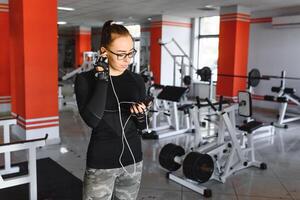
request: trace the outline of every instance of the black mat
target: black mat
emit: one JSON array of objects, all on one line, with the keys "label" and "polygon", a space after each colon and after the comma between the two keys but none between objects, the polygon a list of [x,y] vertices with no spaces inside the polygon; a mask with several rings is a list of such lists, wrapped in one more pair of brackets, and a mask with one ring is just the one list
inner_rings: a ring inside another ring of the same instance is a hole
[{"label": "black mat", "polygon": [[[81,180],[76,177],[62,167],[50,158],[46,158],[37,160],[37,174],[38,200],[82,200],[82,184]],[[25,184],[23,185],[17,186],[0,190],[0,200],[29,200],[29,184]],[[4,178],[12,177],[16,175],[23,175],[28,173],[27,162],[17,164],[17,166],[20,166],[20,173],[12,174],[8,176],[4,176]]]}]

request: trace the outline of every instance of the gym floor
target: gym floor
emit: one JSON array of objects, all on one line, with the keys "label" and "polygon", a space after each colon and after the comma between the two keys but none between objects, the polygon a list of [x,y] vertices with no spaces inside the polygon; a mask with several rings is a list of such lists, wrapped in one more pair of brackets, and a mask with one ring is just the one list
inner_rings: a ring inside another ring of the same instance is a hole
[{"label": "gym floor", "polygon": [[[277,128],[275,136],[257,140],[255,144],[257,148],[256,156],[259,161],[267,162],[268,170],[262,170],[254,168],[245,169],[229,177],[225,184],[214,181],[209,181],[203,185],[212,189],[213,196],[209,199],[224,200],[246,200],[250,199],[257,200],[268,200],[287,199],[300,200],[300,136],[299,132],[300,124],[291,124],[290,128],[286,130]],[[144,165],[143,170],[143,177],[138,199],[141,200],[151,200],[155,199],[162,200],[192,200],[205,199],[202,196],[173,182],[166,179],[164,170],[159,165],[157,159],[161,147],[170,142],[184,145],[193,140],[193,134],[188,133],[180,136],[164,139],[159,141],[153,140],[143,140]],[[38,158],[50,157],[76,176],[82,180],[85,167],[85,156],[90,135],[90,130],[86,126],[76,111],[68,110],[60,112],[60,122],[61,144],[48,146],[38,150]],[[261,111],[256,111],[256,117],[260,120],[267,122],[272,121],[274,114]],[[17,162],[24,161],[24,152],[13,153],[13,162]],[[3,165],[3,159],[0,159],[0,164]]]}]

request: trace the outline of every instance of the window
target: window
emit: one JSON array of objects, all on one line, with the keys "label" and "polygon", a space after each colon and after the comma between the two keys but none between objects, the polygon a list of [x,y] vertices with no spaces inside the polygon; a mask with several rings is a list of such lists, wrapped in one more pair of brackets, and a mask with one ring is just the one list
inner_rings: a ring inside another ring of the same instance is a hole
[{"label": "window", "polygon": [[124,26],[127,28],[134,39],[134,48],[138,51],[133,59],[131,67],[131,70],[138,73],[139,71],[140,73],[140,45],[141,29],[140,25],[126,25],[128,26]]},{"label": "window", "polygon": [[198,53],[199,51],[198,61],[197,65],[200,69],[206,66],[211,68],[213,75],[212,80],[215,81],[217,80],[217,65],[218,55],[219,33],[219,20],[220,20],[219,16],[214,16],[212,17],[206,17],[200,18],[199,37],[198,36],[199,40]]}]

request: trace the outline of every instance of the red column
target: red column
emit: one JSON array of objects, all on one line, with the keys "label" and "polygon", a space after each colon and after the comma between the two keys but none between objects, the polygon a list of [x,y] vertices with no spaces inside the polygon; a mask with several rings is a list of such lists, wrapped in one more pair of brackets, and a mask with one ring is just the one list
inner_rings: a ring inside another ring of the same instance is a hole
[{"label": "red column", "polygon": [[76,34],[76,38],[75,42],[76,46],[75,61],[75,68],[80,67],[83,62],[83,52],[86,51],[91,51],[91,29],[86,27],[79,27]]},{"label": "red column", "polygon": [[157,21],[159,22],[153,22],[151,23],[150,32],[150,64],[151,70],[153,73],[154,78],[154,82],[157,84],[160,84],[161,70],[161,47],[158,42],[158,41],[162,39],[162,25],[161,21]]},{"label": "red column", "polygon": [[10,55],[12,78],[11,82],[13,105],[12,113],[17,116],[18,125],[14,131],[19,138],[29,139],[44,137],[47,133],[49,137],[48,143],[56,143],[60,141],[59,136],[58,98],[58,74],[57,35],[57,0],[48,1],[32,0],[10,0],[10,11],[9,15],[10,25],[10,42],[11,48]]},{"label": "red column", "polygon": [[10,112],[11,95],[10,88],[10,73],[9,52],[9,11],[8,4],[0,3],[0,36],[1,40],[0,45],[0,111],[1,113],[6,112]]},{"label": "red column", "polygon": [[[247,75],[248,52],[249,40],[249,36],[250,18],[249,14],[234,12],[236,13],[223,13],[220,18],[219,50],[218,69],[218,74],[239,75]],[[247,80],[242,78],[236,78],[230,77],[218,76],[217,87],[217,95],[227,96],[228,97],[233,97],[237,96],[238,90],[246,90],[246,84]]]}]

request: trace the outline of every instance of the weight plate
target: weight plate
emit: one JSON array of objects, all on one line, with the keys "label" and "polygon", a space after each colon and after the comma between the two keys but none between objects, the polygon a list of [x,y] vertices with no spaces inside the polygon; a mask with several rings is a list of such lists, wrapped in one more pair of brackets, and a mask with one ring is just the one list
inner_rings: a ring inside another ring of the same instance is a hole
[{"label": "weight plate", "polygon": [[188,178],[195,181],[202,183],[208,181],[212,175],[214,171],[214,162],[210,155],[206,154],[202,154],[197,152],[190,152],[185,158],[183,162],[183,174]]},{"label": "weight plate", "polygon": [[159,162],[162,167],[170,171],[174,171],[178,170],[181,166],[181,164],[175,162],[174,160],[176,156],[182,156],[185,154],[185,150],[182,147],[175,144],[169,143],[162,148],[159,155]]},{"label": "weight plate", "polygon": [[258,69],[252,69],[248,74],[249,78],[248,76],[248,85],[254,87],[258,86],[261,77],[260,72]]}]

